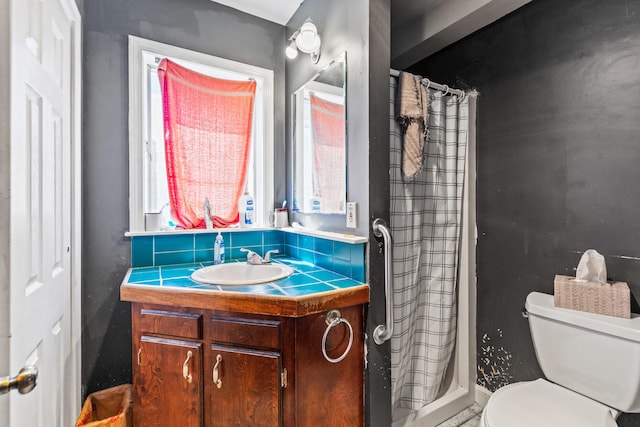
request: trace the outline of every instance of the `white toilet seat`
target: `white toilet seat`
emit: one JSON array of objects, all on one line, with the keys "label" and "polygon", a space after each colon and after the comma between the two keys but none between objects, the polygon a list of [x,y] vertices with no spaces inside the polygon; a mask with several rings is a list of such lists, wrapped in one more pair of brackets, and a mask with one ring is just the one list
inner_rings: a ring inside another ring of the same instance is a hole
[{"label": "white toilet seat", "polygon": [[533,381],[514,383],[499,389],[490,398],[482,414],[480,427],[617,427],[615,418],[618,413],[614,409],[567,389],[542,379],[538,379]]}]

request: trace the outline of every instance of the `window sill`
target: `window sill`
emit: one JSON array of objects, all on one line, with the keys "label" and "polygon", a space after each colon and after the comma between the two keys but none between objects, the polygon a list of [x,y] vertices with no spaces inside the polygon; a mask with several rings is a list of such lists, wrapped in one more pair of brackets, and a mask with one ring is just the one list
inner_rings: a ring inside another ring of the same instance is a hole
[{"label": "window sill", "polygon": [[152,236],[174,235],[189,234],[201,234],[222,232],[226,233],[245,232],[258,231],[283,230],[272,227],[259,227],[255,227],[239,228],[238,227],[232,228],[195,229],[160,230],[158,231],[128,231],[124,233],[125,237]]},{"label": "window sill", "polygon": [[189,234],[201,234],[222,232],[227,233],[240,233],[256,231],[267,231],[274,230],[289,233],[317,237],[350,244],[358,244],[367,243],[368,239],[365,237],[349,234],[309,229],[304,227],[296,227],[276,228],[272,227],[256,226],[257,227],[238,228],[240,227],[228,228],[200,229],[185,229],[162,231],[128,231],[124,233],[125,237],[152,236],[180,235]]},{"label": "window sill", "polygon": [[368,242],[368,238],[351,234],[338,233],[311,229],[304,227],[299,226],[295,227],[280,228],[279,230],[284,232],[315,237],[351,244],[360,244]]}]

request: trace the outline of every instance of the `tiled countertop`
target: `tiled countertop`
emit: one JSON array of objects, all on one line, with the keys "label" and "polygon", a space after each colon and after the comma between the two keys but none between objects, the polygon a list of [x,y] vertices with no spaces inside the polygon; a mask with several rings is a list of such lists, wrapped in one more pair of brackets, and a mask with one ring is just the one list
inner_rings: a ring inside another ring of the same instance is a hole
[{"label": "tiled countertop", "polygon": [[272,282],[245,286],[224,286],[203,284],[193,281],[190,277],[193,272],[213,263],[209,262],[149,267],[131,268],[123,280],[121,288],[121,299],[128,301],[152,303],[165,303],[169,301],[176,305],[204,308],[235,310],[265,314],[275,314],[294,317],[324,310],[327,304],[334,308],[344,303],[350,305],[368,302],[369,294],[368,285],[298,259],[286,257],[278,257],[272,261],[287,265],[294,269],[294,273],[286,278]]}]

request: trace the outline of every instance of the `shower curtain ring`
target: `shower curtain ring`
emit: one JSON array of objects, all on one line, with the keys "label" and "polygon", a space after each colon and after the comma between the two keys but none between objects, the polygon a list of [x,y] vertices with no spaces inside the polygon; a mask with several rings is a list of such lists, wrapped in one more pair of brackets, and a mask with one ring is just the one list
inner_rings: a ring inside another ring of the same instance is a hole
[{"label": "shower curtain ring", "polygon": [[430,79],[426,78],[424,78],[423,81],[423,83],[426,83],[426,88],[429,89],[431,84],[431,83]]},{"label": "shower curtain ring", "polygon": [[447,94],[448,94],[450,90],[448,86],[448,85],[444,84],[446,85],[443,85],[443,88],[445,91],[442,96],[447,96]]}]

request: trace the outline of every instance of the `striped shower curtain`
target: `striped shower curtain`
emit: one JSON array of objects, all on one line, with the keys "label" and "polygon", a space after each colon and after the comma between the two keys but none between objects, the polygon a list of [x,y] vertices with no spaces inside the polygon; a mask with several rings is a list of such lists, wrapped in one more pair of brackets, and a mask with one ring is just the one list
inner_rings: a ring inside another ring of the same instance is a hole
[{"label": "striped shower curtain", "polygon": [[401,128],[395,119],[395,103],[397,78],[391,77],[391,139],[390,143],[391,195],[391,231],[394,238],[393,251],[394,287],[394,334],[391,339],[392,406],[417,410],[436,399],[453,352],[456,336],[456,295],[465,159],[469,121],[469,97],[445,96],[439,91],[428,89],[429,138],[424,147],[423,170],[411,181],[403,181],[401,172],[402,146]]}]

